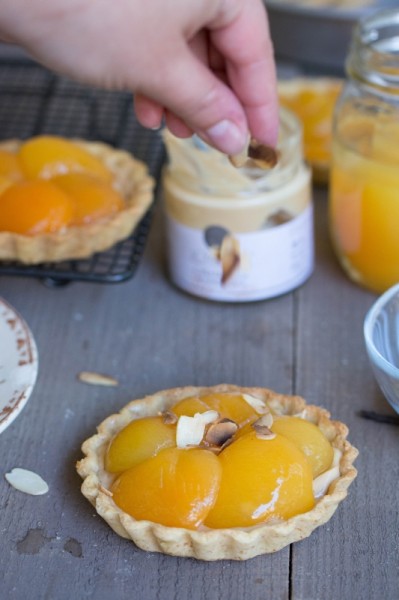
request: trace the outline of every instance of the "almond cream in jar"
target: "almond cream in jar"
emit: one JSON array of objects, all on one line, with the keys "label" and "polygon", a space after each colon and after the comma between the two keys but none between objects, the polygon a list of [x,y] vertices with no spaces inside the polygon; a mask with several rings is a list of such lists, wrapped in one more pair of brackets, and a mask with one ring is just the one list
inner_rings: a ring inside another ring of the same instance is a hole
[{"label": "almond cream in jar", "polygon": [[222,301],[248,301],[266,299],[285,293],[302,284],[311,274],[313,267],[313,216],[311,196],[311,176],[309,168],[304,164],[302,152],[302,132],[299,120],[291,113],[283,109],[280,116],[279,157],[277,166],[270,170],[248,167],[237,169],[230,162],[227,156],[208,146],[198,138],[180,139],[165,131],[165,142],[169,159],[163,175],[169,272],[172,280],[178,287],[192,294],[208,299]]}]

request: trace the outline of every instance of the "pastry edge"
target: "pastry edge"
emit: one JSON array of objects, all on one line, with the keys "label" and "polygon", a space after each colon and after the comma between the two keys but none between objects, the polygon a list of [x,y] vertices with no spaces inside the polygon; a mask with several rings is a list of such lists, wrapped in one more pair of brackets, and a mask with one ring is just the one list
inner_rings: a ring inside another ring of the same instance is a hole
[{"label": "pastry edge", "polygon": [[[0,260],[16,260],[24,264],[36,264],[44,262],[55,262],[89,258],[95,253],[107,250],[130,235],[152,203],[153,199],[154,181],[143,162],[136,159],[126,151],[114,148],[101,142],[89,142],[79,139],[70,139],[75,143],[101,160],[109,169],[114,176],[114,188],[124,197],[127,207],[109,218],[79,227],[71,227],[63,231],[30,236],[8,232],[0,232]],[[0,142],[0,149],[16,152],[22,141],[14,139]]]},{"label": "pastry edge", "polygon": [[[98,426],[98,433],[82,443],[82,451],[86,456],[77,463],[77,471],[83,480],[82,493],[92,504],[103,519],[122,537],[130,539],[140,548],[147,551],[160,552],[174,556],[189,557],[210,561],[223,559],[245,560],[261,554],[276,552],[289,544],[306,538],[318,527],[330,519],[340,503],[347,495],[348,488],[357,475],[353,463],[359,453],[347,440],[348,428],[342,422],[330,420],[330,413],[322,408],[307,404],[302,397],[278,394],[267,388],[243,387],[226,384],[208,387],[183,387],[166,390],[130,402],[118,413],[110,416]],[[340,462],[340,477],[331,483],[328,492],[319,500],[311,511],[293,517],[284,522],[260,524],[250,528],[234,528],[198,531],[169,527],[148,521],[137,521],[116,506],[107,490],[106,474],[101,463],[107,445],[116,432],[136,418],[157,414],[169,408],[179,400],[193,395],[218,392],[233,392],[250,394],[265,400],[273,411],[282,414],[302,414],[304,418],[318,425],[333,445],[343,453]]]}]

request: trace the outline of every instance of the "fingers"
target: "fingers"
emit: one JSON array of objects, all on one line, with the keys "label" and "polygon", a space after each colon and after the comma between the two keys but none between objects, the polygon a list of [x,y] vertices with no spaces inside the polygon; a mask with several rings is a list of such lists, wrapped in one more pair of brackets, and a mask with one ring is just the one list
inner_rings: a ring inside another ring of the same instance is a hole
[{"label": "fingers", "polygon": [[249,132],[260,141],[271,146],[276,146],[278,131],[278,107],[274,61],[265,9],[260,0],[246,0],[232,18],[220,19],[220,14],[214,26],[210,22],[207,33],[203,30],[188,43],[183,39],[177,41],[172,53],[163,57],[163,64],[158,67],[163,76],[145,90],[145,95],[157,99],[157,111],[142,108],[142,101],[139,101],[138,115],[141,122],[148,126],[160,120],[159,106],[165,106],[166,125],[179,137],[187,137],[192,130],[197,133],[206,141],[223,152],[230,154],[239,153],[245,145]]},{"label": "fingers", "polygon": [[189,129],[195,132],[206,141],[221,151],[230,154],[238,153],[244,148],[248,133],[248,127],[246,117],[241,104],[232,90],[215,75],[191,50],[186,43],[182,43],[178,51],[173,53],[173,60],[166,60],[162,67],[163,78],[150,90],[149,95],[156,98],[172,113],[179,116],[180,121],[184,122]]},{"label": "fingers", "polygon": [[141,94],[137,93],[134,97],[134,109],[137,117],[142,126],[152,129],[156,129],[161,126],[164,110],[162,106],[157,102]]},{"label": "fingers", "polygon": [[223,27],[214,28],[211,34],[211,41],[226,61],[226,67],[229,83],[242,104],[245,111],[251,133],[262,143],[274,146],[277,142],[278,128],[278,107],[275,70],[272,45],[270,38],[266,12],[262,3],[257,0],[246,0],[245,7],[236,18]]},{"label": "fingers", "polygon": [[157,129],[161,128],[163,116],[165,119],[165,123],[169,130],[177,137],[184,138],[189,137],[194,133],[178,116],[164,109],[160,104],[145,96],[137,93],[134,97],[134,109],[138,120],[142,126],[152,129]]},{"label": "fingers", "polygon": [[165,122],[168,129],[177,137],[181,138],[185,138],[190,137],[193,133],[192,129],[189,128],[180,118],[170,111],[166,111],[165,116]]}]

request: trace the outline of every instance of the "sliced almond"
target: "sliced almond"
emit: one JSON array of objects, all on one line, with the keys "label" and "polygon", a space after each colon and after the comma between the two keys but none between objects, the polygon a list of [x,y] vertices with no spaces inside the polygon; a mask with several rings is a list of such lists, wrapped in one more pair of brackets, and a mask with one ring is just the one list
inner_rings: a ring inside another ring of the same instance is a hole
[{"label": "sliced almond", "polygon": [[193,418],[185,415],[180,416],[177,422],[176,437],[176,444],[178,448],[185,448],[199,445],[202,441],[204,437],[206,426],[215,421],[219,418],[219,412],[212,410],[210,410],[203,413],[196,413]]},{"label": "sliced almond", "polygon": [[226,235],[223,240],[219,251],[219,255],[222,266],[222,272],[221,283],[224,284],[229,280],[240,264],[240,246],[238,241],[231,235]]},{"label": "sliced almond", "polygon": [[265,414],[269,412],[270,412],[268,407],[262,399],[261,401],[261,399],[246,393],[245,393],[241,395],[245,401],[259,414]]},{"label": "sliced almond", "polygon": [[291,416],[293,416],[302,419],[306,419],[307,414],[307,410],[305,409],[303,409],[303,410]]},{"label": "sliced almond", "polygon": [[263,169],[269,169],[274,167],[278,161],[278,152],[271,147],[261,144],[256,139],[251,138],[242,152],[236,155],[230,155],[229,159],[233,166],[239,168],[245,166],[256,166]]},{"label": "sliced almond", "polygon": [[248,150],[248,155],[249,159],[252,159],[255,164],[262,169],[268,169],[272,168],[277,165],[278,159],[278,153],[274,148],[264,145],[260,143],[256,140],[252,138]]},{"label": "sliced almond", "polygon": [[163,423],[169,425],[173,425],[177,423],[178,419],[177,415],[170,411],[166,411],[162,413]]},{"label": "sliced almond", "polygon": [[248,158],[248,151],[250,142],[250,138],[248,136],[248,140],[245,147],[243,149],[239,154],[231,155],[228,156],[229,160],[234,167],[239,168],[245,166],[247,162]]},{"label": "sliced almond", "polygon": [[274,421],[273,416],[271,412],[268,412],[263,415],[255,422],[257,426],[262,426],[266,427],[270,429],[272,426]]},{"label": "sliced almond", "polygon": [[334,455],[333,462],[331,468],[326,471],[317,477],[313,481],[313,493],[315,498],[319,498],[323,496],[327,493],[328,489],[332,482],[340,476],[340,470],[339,465],[342,454],[340,450],[334,447]]},{"label": "sliced almond", "polygon": [[[258,439],[267,440],[271,440],[275,438],[276,434],[271,431],[270,427],[273,423],[273,419],[271,413],[269,413],[264,415],[259,419],[252,424],[253,429],[255,430],[256,436]],[[271,421],[270,419],[271,416]]]},{"label": "sliced almond", "polygon": [[237,423],[232,420],[226,418],[219,421],[213,423],[209,425],[207,429],[204,437],[204,441],[209,445],[221,448],[231,439],[236,432],[238,428]]},{"label": "sliced almond", "polygon": [[40,475],[32,471],[21,468],[14,468],[10,473],[6,473],[5,477],[9,484],[19,491],[32,495],[42,495],[48,492],[49,488],[48,484],[44,481]]},{"label": "sliced almond", "polygon": [[78,380],[84,383],[92,385],[113,386],[117,386],[119,382],[114,378],[110,376],[103,374],[95,372],[83,371],[78,374]]},{"label": "sliced almond", "polygon": [[102,492],[109,497],[113,498],[113,493],[109,490],[101,485],[100,484],[99,488],[101,492]]}]

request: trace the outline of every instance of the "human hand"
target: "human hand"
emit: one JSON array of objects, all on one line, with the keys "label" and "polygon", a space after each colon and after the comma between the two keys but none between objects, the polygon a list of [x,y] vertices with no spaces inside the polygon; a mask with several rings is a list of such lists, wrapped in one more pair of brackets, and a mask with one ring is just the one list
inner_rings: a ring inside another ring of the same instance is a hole
[{"label": "human hand", "polygon": [[276,143],[278,124],[274,61],[265,11],[261,0],[154,0],[145,3],[140,0],[122,0],[112,3],[108,0],[27,0],[0,0],[0,35],[23,46],[38,60],[53,69],[86,83],[111,89],[126,89],[135,93],[135,107],[138,118],[144,126],[155,128],[160,126],[163,117],[171,131],[182,138],[194,132],[223,152],[235,154],[242,150],[249,132],[262,143],[272,146]]}]

